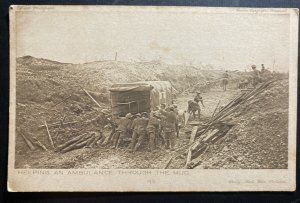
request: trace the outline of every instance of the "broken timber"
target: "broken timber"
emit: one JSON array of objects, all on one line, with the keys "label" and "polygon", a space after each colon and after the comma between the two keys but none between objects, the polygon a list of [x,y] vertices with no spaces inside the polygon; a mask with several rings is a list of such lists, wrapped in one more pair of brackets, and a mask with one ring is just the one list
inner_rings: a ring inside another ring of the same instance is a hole
[{"label": "broken timber", "polygon": [[35,140],[36,144],[37,145],[43,149],[43,150],[47,151],[49,150],[45,147],[46,146],[42,144],[37,138],[32,138]]},{"label": "broken timber", "polygon": [[35,150],[36,149],[34,145],[32,143],[23,133],[20,133],[24,139],[27,145],[30,149],[31,150]]},{"label": "broken timber", "polygon": [[88,93],[85,89],[80,86],[83,91],[88,95],[97,106],[101,108],[101,105]]},{"label": "broken timber", "polygon": [[48,122],[44,121],[44,124],[46,128],[48,136],[50,143],[53,148],[54,150],[55,148],[54,143],[52,139],[51,135],[48,128],[47,123]]}]

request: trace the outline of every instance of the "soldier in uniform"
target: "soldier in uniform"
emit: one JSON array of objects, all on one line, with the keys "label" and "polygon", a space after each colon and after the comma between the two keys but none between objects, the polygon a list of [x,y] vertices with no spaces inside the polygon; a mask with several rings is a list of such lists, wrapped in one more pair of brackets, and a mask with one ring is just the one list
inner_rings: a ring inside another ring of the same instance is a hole
[{"label": "soldier in uniform", "polygon": [[165,115],[165,125],[164,129],[165,133],[166,149],[171,149],[173,152],[175,145],[175,137],[176,139],[175,131],[176,133],[178,129],[178,122],[176,114],[174,111],[174,107],[172,106],[171,106],[166,109],[167,110],[161,109],[159,111],[164,117]]},{"label": "soldier in uniform", "polygon": [[133,153],[135,153],[138,149],[145,141],[147,138],[147,131],[146,131],[149,119],[146,117],[148,116],[147,112],[143,112],[142,114],[141,112],[141,117],[138,122],[137,125],[137,132],[138,136],[136,137],[138,137],[137,144],[134,146],[133,144]]},{"label": "soldier in uniform", "polygon": [[260,72],[261,80],[263,81],[267,81],[271,79],[272,77],[272,76],[271,72],[267,69],[265,68],[264,64],[261,64],[262,67]]},{"label": "soldier in uniform", "polygon": [[96,143],[102,144],[104,142],[105,138],[105,136],[103,134],[103,130],[105,126],[109,124],[112,125],[112,124],[109,118],[109,110],[105,109],[103,109],[97,117],[93,119],[87,121],[86,123],[89,124],[91,124],[90,123],[94,125],[96,129],[95,129],[97,133],[92,133],[96,136],[95,143],[98,142]]},{"label": "soldier in uniform", "polygon": [[194,100],[198,105],[199,103],[200,101],[203,107],[204,107],[203,99],[200,92],[197,92],[196,97],[195,95]]},{"label": "soldier in uniform", "polygon": [[131,113],[127,113],[125,117],[123,117],[119,120],[118,127],[116,130],[116,132],[114,138],[114,142],[112,148],[118,148],[120,144],[123,140],[129,130],[130,130],[132,122],[132,117],[133,117]]},{"label": "soldier in uniform", "polygon": [[227,89],[228,80],[229,76],[228,71],[226,70],[222,77],[223,78],[222,81],[223,91],[226,91]]},{"label": "soldier in uniform", "polygon": [[[161,140],[161,144],[164,145],[165,145],[165,116],[164,116],[161,114],[160,113],[161,126],[160,130],[158,134],[158,138]],[[165,110],[166,108],[166,104],[164,103],[162,103],[159,108],[160,109],[161,109]]]},{"label": "soldier in uniform", "polygon": [[160,129],[160,122],[159,117],[157,112],[153,112],[152,116],[150,116],[149,121],[147,127],[147,132],[149,136],[149,149],[151,153],[155,148],[155,141],[157,137],[156,135],[157,135]]},{"label": "soldier in uniform", "polygon": [[251,66],[253,71],[252,72],[252,84],[255,89],[256,85],[260,82],[260,77],[261,79],[260,75],[260,71],[257,70],[255,65],[253,65]]},{"label": "soldier in uniform", "polygon": [[172,106],[174,108],[173,112],[174,111],[177,117],[177,126],[178,124],[177,128],[177,132],[175,133],[177,133],[177,137],[179,137],[179,112],[177,106],[178,105],[174,103]]},{"label": "soldier in uniform", "polygon": [[200,101],[203,107],[204,107],[203,99],[200,92],[197,92],[197,94],[194,98],[194,101],[190,100],[189,102],[188,100],[188,113],[192,113],[195,119],[196,117],[196,113],[198,110],[198,117],[200,120],[201,110],[199,103]]},{"label": "soldier in uniform", "polygon": [[138,137],[138,123],[141,117],[141,114],[139,113],[135,115],[136,117],[133,121],[131,127],[132,133],[133,131],[132,135],[132,139],[130,144],[128,148],[129,148],[130,152],[132,152],[134,148],[135,144],[136,145]]}]

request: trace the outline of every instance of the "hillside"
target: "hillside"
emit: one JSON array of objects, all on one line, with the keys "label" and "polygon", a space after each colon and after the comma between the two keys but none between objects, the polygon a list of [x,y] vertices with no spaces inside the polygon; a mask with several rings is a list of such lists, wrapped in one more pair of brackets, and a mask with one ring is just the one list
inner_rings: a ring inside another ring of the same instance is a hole
[{"label": "hillside", "polygon": [[[213,70],[203,70],[201,67],[197,68],[192,66],[174,65],[170,65],[158,62],[140,62],[104,61],[100,61],[82,64],[70,64],[57,62],[45,59],[40,59],[29,56],[25,56],[17,59],[17,98],[18,102],[34,101],[41,102],[50,101],[51,95],[60,93],[61,97],[71,91],[79,91],[78,84],[91,91],[103,93],[108,93],[107,89],[114,83],[120,83],[141,81],[148,80],[167,80],[171,82],[177,90],[182,91],[194,85],[206,85],[211,81],[218,85],[223,71]],[[232,80],[237,80],[241,73],[231,72]]]}]

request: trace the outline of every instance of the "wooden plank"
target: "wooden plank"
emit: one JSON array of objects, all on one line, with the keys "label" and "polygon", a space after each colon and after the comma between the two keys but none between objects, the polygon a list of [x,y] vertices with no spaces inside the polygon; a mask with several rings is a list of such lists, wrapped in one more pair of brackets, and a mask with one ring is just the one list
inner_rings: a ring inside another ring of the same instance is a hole
[{"label": "wooden plank", "polygon": [[218,132],[220,131],[217,129],[215,129],[213,130],[212,131],[207,134],[209,135],[205,135],[207,136],[203,139],[203,141],[207,141],[207,140]]},{"label": "wooden plank", "polygon": [[198,129],[198,126],[194,126],[192,129],[192,132],[190,137],[189,144],[193,143],[195,139],[196,134]]},{"label": "wooden plank", "polygon": [[48,128],[47,123],[48,122],[44,121],[44,124],[46,128],[48,136],[50,143],[53,148],[54,150],[55,148],[54,143],[52,139],[51,135]]}]

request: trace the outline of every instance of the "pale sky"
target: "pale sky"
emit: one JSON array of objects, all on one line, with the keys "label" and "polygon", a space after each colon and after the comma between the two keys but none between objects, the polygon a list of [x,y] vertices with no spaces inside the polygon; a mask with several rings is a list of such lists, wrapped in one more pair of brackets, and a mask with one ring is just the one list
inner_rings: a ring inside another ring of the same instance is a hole
[{"label": "pale sky", "polygon": [[142,10],[138,12],[129,11],[125,12],[73,11],[52,11],[40,12],[17,11],[17,56],[30,55],[36,57],[71,63],[81,63],[99,60],[113,60],[116,51],[118,54],[118,61],[146,61],[158,59],[170,64],[192,64],[196,66],[200,64],[210,64],[219,68],[244,70],[247,65],[256,64],[260,67],[263,62],[266,67],[271,69],[275,58],[275,70],[287,72],[289,63],[289,15],[239,13],[239,14],[222,13],[212,14],[207,13],[163,12],[163,8],[153,11]]}]

